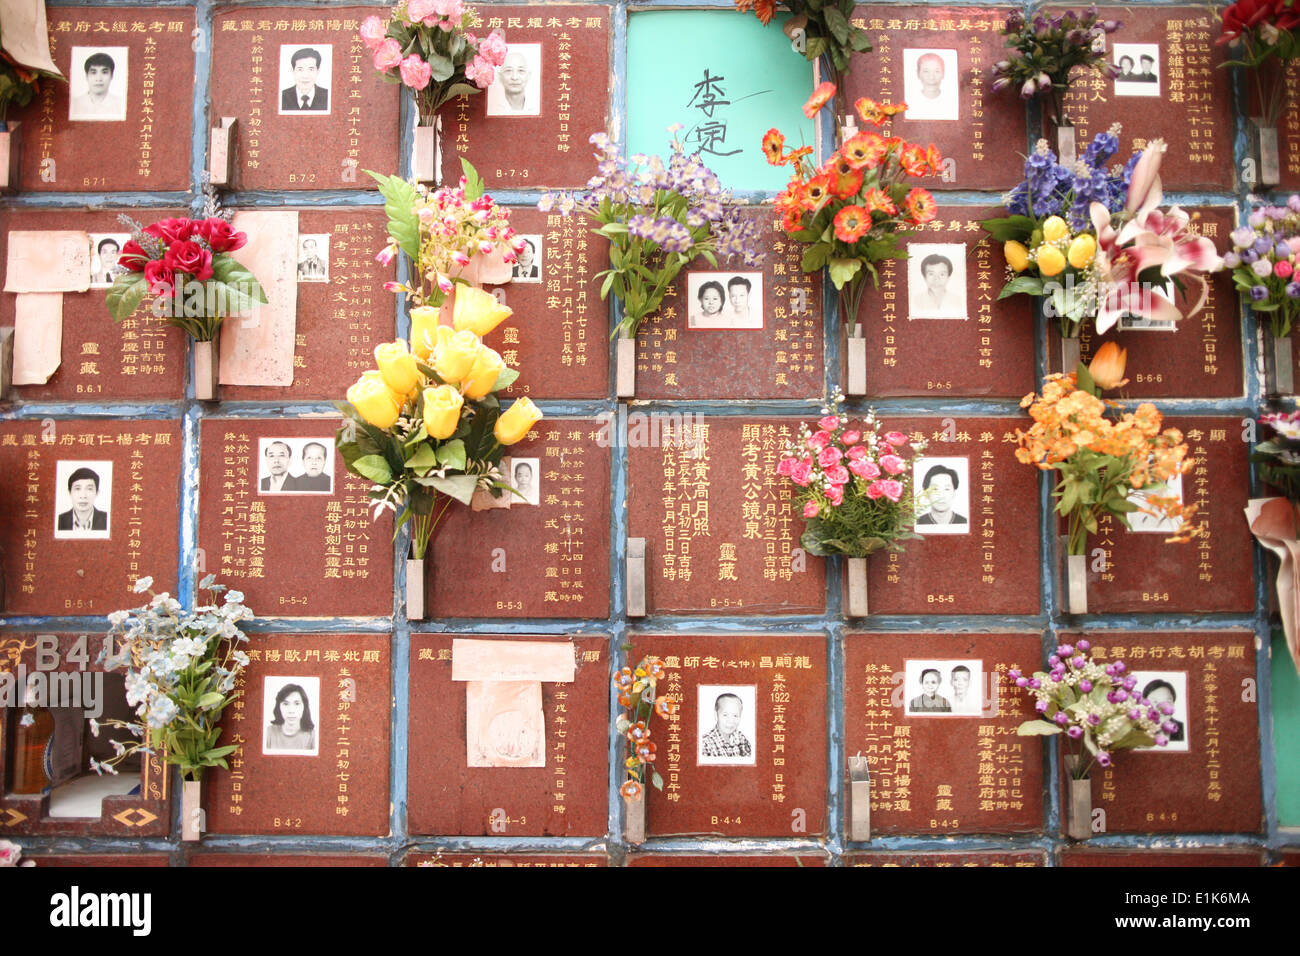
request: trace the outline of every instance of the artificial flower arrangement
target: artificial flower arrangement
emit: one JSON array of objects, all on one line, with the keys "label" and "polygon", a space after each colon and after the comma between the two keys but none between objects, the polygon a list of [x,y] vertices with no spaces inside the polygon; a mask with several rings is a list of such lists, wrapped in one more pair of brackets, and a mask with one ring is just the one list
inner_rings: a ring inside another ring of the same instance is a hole
[{"label": "artificial flower arrangement", "polygon": [[121,247],[114,284],[107,292],[107,306],[115,323],[129,318],[148,294],[156,297],[153,314],[188,333],[197,342],[210,342],[216,338],[224,318],[267,303],[266,294],[254,275],[230,254],[246,245],[248,236],[231,228],[230,213],[216,205],[209,188],[208,216],[202,219],[170,218],[144,227],[124,214],[118,219],[131,228],[131,238]]},{"label": "artificial flower arrangement", "polygon": [[1126,675],[1126,665],[1117,659],[1104,667],[1089,657],[1090,641],[1081,638],[1074,644],[1061,644],[1048,659],[1049,671],[1036,671],[1030,677],[1013,668],[1007,676],[1035,698],[1036,718],[1023,722],[1016,733],[1021,736],[1064,736],[1072,779],[1085,780],[1094,765],[1109,769],[1117,751],[1142,747],[1166,746],[1179,728],[1172,718],[1174,708],[1170,702],[1155,703],[1144,698],[1137,688],[1137,679]]},{"label": "artificial flower arrangement", "polygon": [[619,146],[604,132],[593,134],[589,141],[596,146],[597,172],[583,192],[546,193],[537,206],[542,211],[558,210],[563,216],[578,212],[594,223],[592,231],[610,241],[610,268],[598,273],[603,301],[612,291],[622,305],[622,317],[611,335],[632,340],[647,317],[658,310],[673,281],[685,265],[700,256],[716,268],[721,257],[741,257],[748,267],[762,264],[758,225],[742,215],[741,207],[696,153],[688,155],[676,134],[682,126],[670,126],[672,155],[666,165],[659,156],[632,155],[630,162],[622,157]]},{"label": "artificial flower arrangement", "polygon": [[[848,71],[852,54],[856,52],[870,52],[872,47],[867,31],[852,24],[856,0],[780,0],[779,6],[785,7],[792,16],[785,28],[788,34],[801,29],[805,36],[802,53],[810,63],[825,55],[837,76]],[[764,26],[770,24],[778,9],[778,0],[734,0],[736,9],[742,12],[752,11]]]},{"label": "artificial flower arrangement", "polygon": [[1186,315],[1193,316],[1204,306],[1209,290],[1204,275],[1223,265],[1210,240],[1194,235],[1189,228],[1191,217],[1177,206],[1165,212],[1157,208],[1163,197],[1158,170],[1166,147],[1162,140],[1154,140],[1124,164],[1107,170],[1105,164],[1118,150],[1119,124],[1096,136],[1074,168],[1062,166],[1043,139],[1025,163],[1025,180],[1003,199],[1010,216],[980,223],[993,238],[1003,243],[1010,276],[999,295],[999,300],[1020,293],[1046,297],[1046,311],[1059,320],[1062,338],[1074,338],[1089,319],[1101,336],[1124,315],[1176,322],[1185,316],[1172,296],[1174,287],[1186,296],[1186,284],[1195,285],[1198,294]]},{"label": "artificial flower arrangement", "polygon": [[776,472],[796,485],[795,506],[800,506],[807,525],[800,544],[807,552],[821,557],[833,554],[859,559],[881,549],[898,549],[904,541],[919,537],[912,531],[918,510],[923,510],[924,494],[919,502],[912,493],[911,460],[927,447],[924,440],[913,441],[900,431],[880,432],[883,426],[871,410],[854,428],[838,407],[844,396],[837,395],[817,422],[816,431],[802,423],[796,442],[784,450]]},{"label": "artificial flower arrangement", "polygon": [[178,765],[185,781],[198,783],[205,768],[227,768],[226,757],[237,749],[237,745],[217,746],[224,709],[243,693],[234,688],[239,675],[249,664],[249,656],[238,646],[249,641],[238,625],[255,617],[239,592],[215,583],[215,576],[207,575],[199,584],[199,590],[211,593],[211,603],[188,610],[168,594],[152,592],[152,578],[142,578],[135,584],[135,593],[149,592],[153,599],[142,607],[108,614],[113,651],[102,661],[106,671],[124,670],[128,705],[135,707],[136,721],[91,721],[91,730],[96,736],[105,725],[126,731],[136,739],[127,742],[111,741],[116,755],[102,762],[91,758],[90,767],[97,773],[117,773],[116,765],[134,754],[159,754],[166,763]]},{"label": "artificial flower arrangement", "polygon": [[[1174,494],[1164,494],[1167,483],[1191,470],[1193,463],[1180,431],[1171,427],[1161,432],[1162,416],[1152,403],[1141,403],[1134,412],[1107,416],[1108,406],[1117,411],[1117,404],[1100,399],[1101,391],[1124,385],[1125,351],[1110,341],[1101,346],[1089,367],[1080,364],[1075,373],[1048,375],[1041,396],[1030,393],[1022,401],[1034,423],[1027,432],[1016,429],[1018,461],[1061,473],[1053,492],[1056,513],[1068,520],[1068,555],[1086,555],[1088,535],[1098,532],[1100,519],[1109,514],[1129,529],[1129,515],[1137,511],[1180,523],[1168,542],[1186,542],[1197,532],[1190,522],[1197,506],[1182,504]],[[1129,499],[1136,492],[1144,498],[1142,506]]]},{"label": "artificial flower arrangement", "polygon": [[[937,205],[929,190],[908,184],[908,178],[938,175],[943,160],[934,146],[924,147],[868,130],[855,133],[819,168],[808,161],[812,148],[786,149],[784,134],[774,127],[763,136],[762,148],[769,164],[792,166],[790,181],[775,199],[785,233],[805,245],[801,266],[806,273],[826,268],[840,296],[841,312],[849,325],[851,338],[856,331],[857,317],[868,276],[878,288],[879,276],[875,264],[883,260],[907,258],[899,242],[912,234],[905,229],[934,220]],[[863,97],[854,104],[863,121],[879,128],[892,116],[907,109],[905,104],[880,104]],[[811,117],[835,92],[829,82],[817,90],[803,111]]]},{"label": "artificial flower arrangement", "polygon": [[651,739],[650,725],[655,714],[666,720],[678,713],[677,701],[665,695],[656,696],[657,683],[666,677],[665,665],[658,657],[648,656],[633,668],[625,666],[614,674],[613,683],[621,710],[615,721],[616,732],[625,739],[624,780],[619,790],[626,800],[634,800],[641,796],[647,783],[663,790],[663,779],[652,766],[656,758],[656,745]]},{"label": "artificial flower arrangement", "polygon": [[480,39],[467,29],[474,19],[460,0],[404,0],[393,7],[386,21],[377,15],[365,19],[360,26],[360,36],[372,56],[373,64],[387,82],[399,83],[411,90],[416,102],[419,126],[431,126],[439,109],[455,96],[474,94],[487,89],[508,54],[504,35],[496,31]]},{"label": "artificial flower arrangement", "polygon": [[27,107],[40,91],[40,83],[43,78],[68,82],[61,74],[21,64],[6,50],[0,50],[0,132],[7,130],[7,115],[11,107]]},{"label": "artificial flower arrangement", "polygon": [[396,176],[383,176],[367,171],[379,184],[379,190],[384,199],[389,241],[375,258],[388,265],[400,251],[410,259],[412,277],[405,283],[390,281],[383,286],[386,291],[403,293],[413,306],[441,306],[458,285],[465,286],[497,267],[500,276],[489,276],[493,282],[509,282],[511,265],[525,242],[509,225],[509,211],[492,200],[473,166],[462,159],[464,173],[458,185],[431,190]]},{"label": "artificial flower arrangement", "polygon": [[1272,431],[1272,436],[1256,445],[1249,459],[1257,468],[1260,479],[1280,492],[1282,497],[1251,498],[1245,510],[1250,531],[1263,547],[1278,558],[1275,586],[1276,602],[1284,636],[1294,664],[1300,669],[1300,529],[1300,411],[1270,413],[1260,416],[1259,423]]},{"label": "artificial flower arrangement", "polygon": [[1276,128],[1286,97],[1286,71],[1288,63],[1300,56],[1300,38],[1293,32],[1300,23],[1300,4],[1293,0],[1239,0],[1223,10],[1220,36],[1215,43],[1241,47],[1241,58],[1224,62],[1222,66],[1239,66],[1251,69],[1255,85],[1255,94],[1263,114],[1263,126]]},{"label": "artificial flower arrangement", "polygon": [[1231,232],[1232,249],[1223,256],[1224,265],[1232,271],[1233,281],[1239,292],[1246,296],[1253,311],[1268,314],[1274,339],[1278,341],[1290,335],[1296,316],[1300,314],[1300,279],[1297,255],[1300,251],[1300,195],[1292,194],[1284,205],[1257,206],[1251,211],[1246,224]]},{"label": "artificial flower arrangement", "polygon": [[1104,37],[1119,29],[1121,22],[1102,19],[1096,5],[1083,12],[1065,11],[1052,17],[1039,13],[1029,19],[1019,10],[1011,12],[999,32],[1007,38],[1005,44],[1012,52],[992,67],[993,82],[990,88],[995,92],[1010,88],[1016,89],[1023,100],[1038,98],[1046,106],[1047,117],[1057,128],[1072,125],[1063,105],[1075,67],[1083,68],[1073,76],[1078,80],[1090,73],[1099,73],[1110,79],[1119,75],[1119,67],[1108,62]]},{"label": "artificial flower arrangement", "polygon": [[1268,426],[1273,433],[1269,439],[1256,445],[1250,457],[1251,463],[1257,465],[1260,479],[1282,492],[1295,509],[1300,509],[1300,410],[1287,413],[1280,412],[1261,415],[1258,423]]}]

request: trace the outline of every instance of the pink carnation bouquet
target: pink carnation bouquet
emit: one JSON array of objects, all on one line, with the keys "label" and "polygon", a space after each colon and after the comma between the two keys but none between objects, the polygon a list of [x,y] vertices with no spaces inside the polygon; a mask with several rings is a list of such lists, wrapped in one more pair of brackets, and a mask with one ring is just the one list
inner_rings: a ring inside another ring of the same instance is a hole
[{"label": "pink carnation bouquet", "polygon": [[420,125],[432,125],[437,111],[452,97],[484,91],[494,80],[496,70],[505,60],[507,48],[504,36],[496,31],[481,39],[466,29],[474,21],[461,0],[407,0],[394,5],[386,21],[377,15],[366,18],[360,28],[360,35],[372,56],[374,66],[390,82],[400,83],[413,91],[416,101]]},{"label": "pink carnation bouquet", "polygon": [[883,427],[870,410],[864,420],[853,425],[839,410],[842,394],[824,409],[815,429],[804,423],[795,444],[786,449],[776,471],[796,485],[795,500],[808,524],[800,542],[807,552],[821,556],[833,554],[859,558],[884,548],[898,548],[899,542],[918,537],[912,531],[917,512],[912,487],[912,462],[927,444],[897,431],[880,432]]}]

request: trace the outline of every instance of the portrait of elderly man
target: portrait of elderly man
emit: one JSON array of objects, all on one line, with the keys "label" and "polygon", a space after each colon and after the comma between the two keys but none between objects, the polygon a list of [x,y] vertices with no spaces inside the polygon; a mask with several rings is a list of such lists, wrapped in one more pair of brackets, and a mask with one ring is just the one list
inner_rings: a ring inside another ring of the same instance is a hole
[{"label": "portrait of elderly man", "polygon": [[497,69],[494,81],[487,89],[486,115],[491,116],[539,116],[541,92],[540,74],[541,70],[541,44],[510,44],[505,59]]}]

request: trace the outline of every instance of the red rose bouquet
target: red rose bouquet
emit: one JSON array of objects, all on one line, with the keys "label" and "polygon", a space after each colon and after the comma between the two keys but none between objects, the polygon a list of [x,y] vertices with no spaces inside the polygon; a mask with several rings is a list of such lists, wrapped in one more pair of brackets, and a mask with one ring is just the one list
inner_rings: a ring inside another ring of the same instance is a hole
[{"label": "red rose bouquet", "polygon": [[1257,96],[1266,127],[1276,127],[1285,97],[1285,72],[1287,62],[1300,56],[1300,41],[1293,31],[1300,22],[1300,0],[1239,0],[1224,10],[1222,17],[1222,32],[1216,43],[1242,46],[1242,54],[1239,59],[1228,61],[1222,65],[1249,67],[1253,72]]},{"label": "red rose bouquet", "polygon": [[253,274],[228,254],[246,245],[247,234],[234,231],[226,218],[219,214],[205,219],[169,218],[145,227],[123,215],[120,220],[131,227],[133,237],[124,244],[119,257],[115,280],[106,297],[111,317],[118,322],[130,317],[149,294],[153,296],[152,314],[188,332],[197,342],[210,341],[216,336],[224,317],[268,302],[264,291]]}]

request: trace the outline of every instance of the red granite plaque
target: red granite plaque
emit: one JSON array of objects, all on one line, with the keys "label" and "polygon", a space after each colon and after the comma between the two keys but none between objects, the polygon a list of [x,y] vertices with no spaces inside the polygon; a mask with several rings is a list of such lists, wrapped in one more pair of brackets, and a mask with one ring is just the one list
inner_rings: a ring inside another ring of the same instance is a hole
[{"label": "red granite plaque", "polygon": [[1069,846],[1060,851],[1060,866],[1071,867],[1254,867],[1263,865],[1263,852],[1258,849],[1241,848],[1237,849],[1109,849]]},{"label": "red granite plaque", "polygon": [[767,256],[762,267],[748,267],[739,259],[720,261],[718,269],[699,259],[675,280],[659,312],[644,325],[638,336],[636,397],[650,399],[807,399],[824,393],[821,273],[807,274],[800,267],[804,245],[785,236],[770,210],[751,208],[746,213],[762,224],[762,244]]},{"label": "red granite plaque", "polygon": [[[1211,292],[1202,311],[1177,323],[1176,329],[1152,328],[1149,320],[1125,318],[1099,339],[1089,323],[1080,333],[1080,348],[1083,362],[1090,362],[1095,351],[1104,341],[1114,341],[1126,350],[1128,385],[1118,392],[1127,398],[1149,399],[1170,398],[1213,398],[1243,395],[1240,299],[1227,270],[1208,277]],[[1233,211],[1224,208],[1202,207],[1191,211],[1196,230],[1223,248],[1233,225]],[[1054,371],[1060,371],[1059,324],[1052,320],[1047,326],[1050,331],[1049,364]],[[1188,300],[1174,299],[1188,310],[1200,293],[1190,284]]]},{"label": "red granite plaque", "polygon": [[396,339],[396,315],[392,298],[381,290],[384,281],[394,278],[394,267],[379,265],[374,256],[387,242],[386,219],[379,209],[334,209],[326,211],[303,210],[298,212],[300,252],[306,238],[314,241],[318,257],[326,260],[326,276],[300,279],[297,283],[296,335],[292,386],[221,386],[220,397],[224,400],[342,400],[347,389],[365,371],[376,367],[373,352],[376,345]]},{"label": "red granite plaque", "polygon": [[[201,424],[199,546],[204,570],[216,574],[220,582],[242,591],[258,617],[310,617],[388,615],[392,610],[392,522],[387,514],[372,522],[368,482],[349,473],[333,445],[340,419],[330,417],[313,419],[205,419]],[[324,468],[318,463],[323,448]]]},{"label": "red granite plaque", "polygon": [[1037,867],[1047,865],[1047,855],[1042,852],[992,852],[970,851],[966,852],[895,852],[851,853],[844,856],[844,865],[858,867]]},{"label": "red granite plaque", "polygon": [[827,856],[810,854],[792,855],[787,854],[757,855],[715,854],[705,855],[654,853],[635,853],[629,855],[627,862],[628,867],[655,867],[660,868],[683,867],[822,867],[829,865]]},{"label": "red granite plaque", "polygon": [[[252,634],[246,648],[252,662],[235,684],[242,692],[223,717],[220,746],[235,744],[240,747],[229,756],[229,771],[214,770],[205,775],[204,803],[208,829],[214,833],[239,834],[380,836],[389,833],[389,734],[391,702],[389,634]],[[294,710],[299,711],[298,730],[292,731]]]},{"label": "red granite plaque", "polygon": [[21,190],[25,192],[84,192],[185,190],[190,184],[189,168],[191,144],[189,128],[193,97],[195,11],[184,7],[50,7],[47,11],[51,56],[70,82],[44,81],[32,103],[12,118],[21,122],[22,144]]},{"label": "red granite plaque", "polygon": [[[154,316],[146,303],[131,318],[115,323],[109,314],[106,299],[112,281],[106,281],[105,270],[114,264],[117,252],[130,236],[130,227],[117,220],[121,211],[145,225],[171,216],[186,215],[182,210],[48,211],[10,209],[0,213],[0,261],[7,261],[9,231],[85,230],[91,250],[91,289],[82,293],[62,293],[62,346],[59,366],[46,383],[15,386],[13,397],[23,401],[174,400],[184,395],[187,336]],[[0,326],[14,327],[18,296],[10,292],[0,294]]]},{"label": "red granite plaque", "polygon": [[[1122,21],[1121,30],[1106,37],[1109,59],[1123,68],[1126,60],[1132,65],[1131,79],[1112,79],[1093,72],[1073,83],[1064,105],[1076,128],[1076,141],[1080,155],[1094,136],[1117,122],[1123,123],[1117,162],[1124,162],[1131,153],[1159,137],[1169,144],[1159,172],[1166,191],[1229,188],[1233,185],[1233,153],[1231,140],[1222,131],[1233,127],[1231,74],[1219,66],[1229,58],[1225,47],[1214,43],[1220,32],[1220,19],[1209,8],[1192,6],[1145,7],[1128,4],[1098,5],[1103,15]],[[1064,12],[1067,6],[1048,8],[1048,15]]]},{"label": "red granite plaque", "polygon": [[403,865],[410,867],[532,867],[550,868],[605,867],[608,863],[605,854],[475,853],[466,852],[456,853],[429,853],[413,852],[406,855]]},{"label": "red granite plaque", "polygon": [[851,634],[846,640],[845,752],[868,757],[871,786],[871,826],[873,834],[1020,833],[1041,828],[1043,820],[1041,738],[1017,736],[1019,723],[1034,716],[1031,699],[1006,678],[1008,668],[1035,670],[1041,657],[1041,636],[1034,634]]},{"label": "red granite plaque", "polygon": [[793,485],[775,472],[783,449],[798,433],[798,419],[740,420],[651,414],[646,416],[635,433],[629,416],[628,535],[646,538],[646,593],[649,612],[769,614],[823,613],[825,606],[825,565],[822,559],[807,555],[799,546],[804,522],[792,507]]},{"label": "red granite plaque", "polygon": [[[376,188],[376,184],[363,170],[397,173],[399,86],[384,82],[357,32],[363,19],[380,11],[372,7],[258,7],[242,5],[213,12],[213,60],[210,120],[215,127],[220,117],[235,117],[238,122],[232,169],[234,189],[322,190]],[[305,107],[298,95],[291,59],[304,48],[318,53],[317,76]]]},{"label": "red granite plaque", "polygon": [[[532,700],[498,694],[499,689],[531,682],[453,680],[453,636],[415,633],[412,637],[408,808],[411,832],[419,834],[517,836],[597,836],[605,833],[608,817],[608,638],[601,636],[574,637],[510,636],[502,640],[572,645],[577,664],[572,683],[541,680]],[[471,719],[492,746],[471,749],[467,741]],[[514,727],[515,741],[500,744],[500,731]],[[473,641],[498,639],[473,635]]]},{"label": "red granite plaque", "polygon": [[1191,472],[1181,477],[1182,500],[1198,504],[1195,521],[1202,534],[1185,543],[1166,544],[1171,529],[1137,512],[1130,520],[1151,531],[1128,531],[1109,517],[1099,522],[1099,533],[1089,536],[1088,608],[1091,613],[1252,611],[1255,605],[1252,566],[1252,538],[1241,513],[1249,497],[1248,445],[1242,441],[1243,426],[1240,418],[1166,418],[1163,425],[1180,429],[1196,462]]},{"label": "red granite plaque", "polygon": [[[1300,66],[1291,61],[1286,64],[1284,102],[1277,124],[1280,182],[1276,189],[1290,191],[1300,190],[1300,95]],[[1261,117],[1263,112],[1253,79],[1246,70],[1236,70],[1247,84],[1252,116]],[[1255,183],[1260,181],[1260,168],[1258,155],[1252,147],[1247,154],[1254,161]],[[1229,47],[1231,54],[1239,53],[1242,47]]]},{"label": "red granite plaque", "polygon": [[0,706],[0,840],[11,835],[91,836],[165,836],[170,828],[170,771],[158,754],[130,757],[120,763],[119,774],[97,777],[90,770],[90,759],[105,761],[115,756],[111,740],[133,741],[127,731],[104,726],[99,735],[93,734],[85,719],[135,721],[134,708],[129,705],[122,673],[106,673],[98,662],[108,639],[104,633],[22,634],[0,635],[0,696],[16,704],[18,691],[37,693],[36,703],[49,708],[56,720],[49,760],[60,782],[48,795],[10,793],[16,781],[8,748],[15,744],[14,729],[7,725],[22,713],[17,707]]},{"label": "red granite plaque", "polygon": [[1260,773],[1258,711],[1253,688],[1256,674],[1254,636],[1249,630],[1214,632],[1093,632],[1086,635],[1094,642],[1092,656],[1102,665],[1117,658],[1126,664],[1127,674],[1137,679],[1135,690],[1147,696],[1158,690],[1174,704],[1173,720],[1180,725],[1165,748],[1118,753],[1111,769],[1091,769],[1095,829],[1097,808],[1104,810],[1104,833],[1259,833],[1264,825]]},{"label": "red granite plaque", "polygon": [[1036,614],[1040,610],[1037,470],[1015,461],[1014,430],[1028,421],[1014,418],[948,419],[885,419],[884,426],[930,442],[912,466],[915,490],[922,490],[929,474],[932,488],[945,480],[953,484],[950,521],[939,523],[929,508],[921,513],[916,528],[923,538],[907,541],[905,550],[880,552],[868,558],[869,606],[872,614]]},{"label": "red granite plaque", "polygon": [[[1004,57],[1004,39],[998,32],[1011,8],[862,6],[855,9],[854,24],[867,30],[873,51],[856,55],[844,80],[850,112],[855,99],[865,96],[882,102],[907,103],[910,109],[886,127],[886,132],[923,145],[935,144],[946,161],[944,177],[924,183],[930,189],[1010,189],[1021,177],[1027,132],[1024,104],[1013,91],[991,92],[991,66]],[[921,72],[929,79],[938,74],[937,93],[932,85],[923,92]]]},{"label": "red granite plaque", "polygon": [[187,861],[187,866],[196,867],[385,867],[389,864],[386,857],[367,854],[342,854],[226,853],[205,852],[192,854]]},{"label": "red granite plaque", "polygon": [[801,837],[826,831],[826,648],[821,635],[750,635],[706,636],[701,635],[634,635],[628,661],[654,654],[662,659],[669,674],[658,690],[678,703],[677,715],[651,723],[652,740],[658,740],[656,769],[664,780],[663,791],[647,788],[647,831],[650,836]]},{"label": "red granite plaque", "polygon": [[591,399],[607,397],[609,372],[608,307],[600,298],[600,284],[593,275],[608,266],[608,241],[592,234],[583,218],[542,213],[530,207],[510,208],[510,225],[530,243],[531,265],[517,265],[518,274],[508,285],[488,287],[514,311],[511,317],[487,337],[487,343],[501,353],[507,364],[521,371],[520,378],[500,394],[512,399],[526,395],[534,399]]},{"label": "red granite plaque", "polygon": [[523,492],[530,481],[533,489],[526,499],[514,496],[509,508],[476,511],[457,505],[448,509],[431,542],[428,592],[432,618],[606,618],[609,613],[609,432],[591,419],[544,419],[520,442],[506,449],[514,487]]},{"label": "red granite plaque", "polygon": [[175,591],[180,485],[181,432],[175,421],[46,420],[0,424],[0,470],[10,478],[0,486],[0,513],[9,517],[0,527],[0,558],[4,583],[3,612],[10,614],[99,616],[136,603],[130,589],[140,577],[153,576],[159,590]]},{"label": "red granite plaque", "polygon": [[1000,208],[943,206],[934,221],[921,227],[904,243],[911,257],[906,260],[886,260],[878,264],[881,278],[880,289],[867,288],[859,318],[861,333],[867,340],[867,392],[872,396],[979,397],[1021,397],[1034,388],[1034,314],[1031,300],[1024,295],[997,301],[1006,269],[1001,247],[980,230],[979,221],[1004,214]]},{"label": "red granite plaque", "polygon": [[610,78],[611,9],[602,5],[558,5],[554,6],[485,6],[478,9],[478,34],[501,29],[511,52],[522,61],[527,74],[522,102],[511,102],[502,86],[500,74],[487,91],[453,100],[441,110],[443,180],[453,182],[461,175],[461,157],[470,160],[491,190],[503,188],[577,187],[585,184],[595,170],[589,136],[606,129]]},{"label": "red granite plaque", "polygon": [[32,854],[24,851],[23,860],[31,860],[39,867],[77,868],[100,867],[120,868],[125,867],[169,867],[171,858],[165,854],[147,854],[125,853],[61,855]]}]

